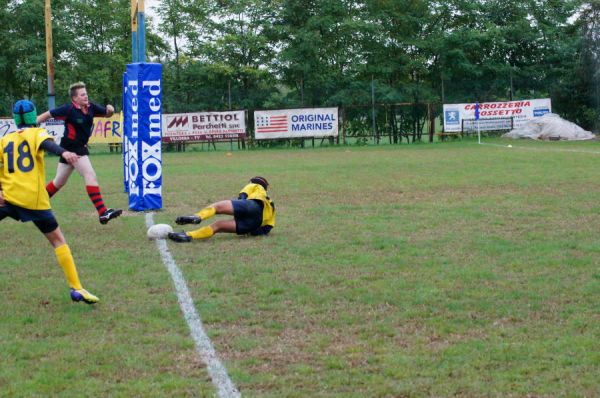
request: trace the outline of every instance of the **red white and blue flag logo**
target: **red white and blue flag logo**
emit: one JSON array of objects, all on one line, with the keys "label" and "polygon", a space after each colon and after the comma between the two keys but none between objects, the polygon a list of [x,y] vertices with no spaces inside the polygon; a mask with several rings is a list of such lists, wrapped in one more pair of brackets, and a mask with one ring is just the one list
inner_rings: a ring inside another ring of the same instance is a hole
[{"label": "red white and blue flag logo", "polygon": [[288,119],[287,115],[261,115],[256,117],[256,133],[280,133],[288,131]]}]

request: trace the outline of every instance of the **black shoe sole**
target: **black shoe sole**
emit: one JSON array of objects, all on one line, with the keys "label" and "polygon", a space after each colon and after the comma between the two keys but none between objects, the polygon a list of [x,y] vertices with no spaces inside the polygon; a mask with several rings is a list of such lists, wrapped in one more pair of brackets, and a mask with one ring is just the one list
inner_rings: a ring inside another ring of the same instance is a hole
[{"label": "black shoe sole", "polygon": [[192,224],[196,225],[201,223],[202,221],[203,220],[195,221],[179,220],[178,222],[176,219],[176,224],[179,225],[185,225]]},{"label": "black shoe sole", "polygon": [[191,239],[187,240],[181,239],[168,238],[171,240],[178,243],[187,243],[191,242]]},{"label": "black shoe sole", "polygon": [[108,219],[104,220],[103,221],[101,218],[100,223],[104,225],[108,223],[111,220],[118,217],[122,214],[122,210],[118,209],[120,210],[115,210],[109,217]]},{"label": "black shoe sole", "polygon": [[168,238],[171,240],[178,243],[187,243],[192,241],[192,238],[188,236],[187,238],[188,239],[179,237],[176,235],[172,236],[169,233]]},{"label": "black shoe sole", "polygon": [[90,301],[85,299],[77,300],[72,299],[73,302],[78,303],[84,303],[88,305],[93,305],[98,303],[96,302]]}]

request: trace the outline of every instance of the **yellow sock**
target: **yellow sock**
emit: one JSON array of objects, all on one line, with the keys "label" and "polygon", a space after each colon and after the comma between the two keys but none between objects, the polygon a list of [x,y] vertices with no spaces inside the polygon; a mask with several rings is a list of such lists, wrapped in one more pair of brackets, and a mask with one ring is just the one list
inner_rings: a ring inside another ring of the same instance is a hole
[{"label": "yellow sock", "polygon": [[71,288],[78,290],[82,289],[82,288],[77,272],[74,260],[71,253],[69,246],[66,244],[59,247],[55,248],[55,254],[59,264],[63,270],[68,283]]},{"label": "yellow sock", "polygon": [[215,215],[216,213],[216,208],[211,206],[209,207],[204,208],[197,213],[195,214],[203,220],[207,219]]},{"label": "yellow sock", "polygon": [[194,239],[206,239],[212,237],[214,234],[213,230],[210,226],[206,226],[196,230],[187,232],[187,234],[193,238]]}]

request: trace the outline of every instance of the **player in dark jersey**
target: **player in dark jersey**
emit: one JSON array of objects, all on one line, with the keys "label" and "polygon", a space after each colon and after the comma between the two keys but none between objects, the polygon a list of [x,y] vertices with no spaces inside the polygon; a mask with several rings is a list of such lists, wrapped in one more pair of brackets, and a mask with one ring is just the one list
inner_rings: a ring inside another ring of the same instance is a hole
[{"label": "player in dark jersey", "polygon": [[69,164],[77,162],[79,156],[57,145],[45,129],[36,127],[36,109],[32,102],[24,99],[16,102],[13,108],[13,116],[18,130],[0,138],[0,220],[9,217],[22,222],[32,221],[37,228],[43,233],[54,249],[57,260],[63,270],[68,283],[71,288],[70,296],[73,301],[82,301],[89,304],[99,302],[98,298],[83,288],[80,282],[73,257],[66,241],[51,210],[49,197],[45,188],[45,171],[44,154],[46,150],[59,156]]},{"label": "player in dark jersey", "polygon": [[204,208],[194,215],[177,217],[175,222],[180,225],[189,224],[198,224],[202,221],[217,214],[234,215],[234,220],[219,220],[210,225],[188,232],[173,232],[168,234],[168,238],[177,242],[189,242],[193,239],[207,239],[220,232],[236,233],[240,235],[267,235],[275,225],[275,205],[267,194],[268,182],[264,177],[257,176],[252,178],[248,184],[241,189],[237,200],[226,200],[217,202]]},{"label": "player in dark jersey", "polygon": [[46,112],[37,117],[38,124],[50,118],[64,121],[65,131],[60,143],[61,147],[80,156],[79,160],[72,165],[61,159],[58,165],[55,178],[47,184],[46,189],[50,197],[51,197],[66,184],[74,169],[83,177],[88,195],[97,210],[101,224],[106,224],[112,219],[121,215],[122,210],[107,208],[104,203],[95,172],[89,158],[89,151],[87,145],[93,129],[93,120],[95,116],[102,117],[109,117],[113,115],[115,109],[110,104],[105,107],[96,104],[89,101],[85,84],[81,82],[70,85],[70,96],[72,102]]}]

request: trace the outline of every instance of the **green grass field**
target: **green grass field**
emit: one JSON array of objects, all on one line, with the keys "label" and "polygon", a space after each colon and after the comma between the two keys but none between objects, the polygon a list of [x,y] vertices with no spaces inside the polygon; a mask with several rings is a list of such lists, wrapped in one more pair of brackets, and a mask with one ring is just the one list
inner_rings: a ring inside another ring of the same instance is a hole
[{"label": "green grass field", "polygon": [[[177,215],[191,214],[210,202],[234,197],[251,175],[267,176],[278,212],[278,225],[266,239],[220,234],[207,241],[167,245],[185,278],[206,331],[236,387],[247,397],[600,397],[600,143],[510,142],[497,139],[484,146],[468,140],[437,144],[235,151],[228,157],[225,150],[163,154],[163,210],[154,213],[154,223],[171,223]],[[197,397],[215,397],[216,391],[198,355],[178,303],[173,284],[154,243],[146,240],[145,214],[130,212],[102,227],[77,174],[51,203],[73,251],[84,286],[103,300],[94,307],[70,303],[67,286],[48,243],[32,224],[16,223],[8,218],[0,223],[0,396]],[[108,206],[126,208],[120,155],[105,153],[92,156]],[[47,175],[53,176],[57,159],[48,157]]]}]

